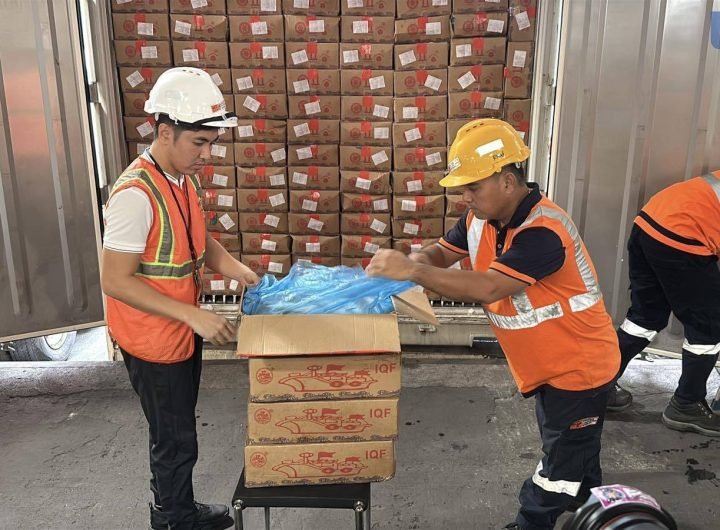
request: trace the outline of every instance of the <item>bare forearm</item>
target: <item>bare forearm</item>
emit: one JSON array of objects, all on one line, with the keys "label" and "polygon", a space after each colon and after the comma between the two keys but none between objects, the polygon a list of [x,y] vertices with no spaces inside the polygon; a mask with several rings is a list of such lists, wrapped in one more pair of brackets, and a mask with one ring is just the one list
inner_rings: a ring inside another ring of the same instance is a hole
[{"label": "bare forearm", "polygon": [[490,303],[500,299],[493,281],[486,277],[485,273],[465,270],[439,268],[423,263],[416,263],[411,272],[410,280],[430,290],[450,299],[463,302]]},{"label": "bare forearm", "polygon": [[144,312],[188,323],[191,314],[198,309],[193,305],[183,303],[161,294],[157,291],[139,279],[133,276],[109,279],[103,277],[102,284],[103,293],[127,305]]},{"label": "bare forearm", "polygon": [[225,276],[233,279],[240,280],[242,276],[243,268],[242,264],[232,257],[224,247],[218,242],[208,236],[206,247],[206,265],[214,271]]}]

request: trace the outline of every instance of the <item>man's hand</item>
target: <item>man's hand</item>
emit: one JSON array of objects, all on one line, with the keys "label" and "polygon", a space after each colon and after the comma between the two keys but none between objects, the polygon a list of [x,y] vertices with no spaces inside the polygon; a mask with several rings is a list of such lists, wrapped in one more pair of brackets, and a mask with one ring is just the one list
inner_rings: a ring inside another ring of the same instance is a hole
[{"label": "man's hand", "polygon": [[235,337],[235,330],[231,324],[224,318],[212,312],[198,308],[193,308],[186,322],[196,333],[216,345],[221,345],[233,340]]},{"label": "man's hand", "polygon": [[398,250],[381,249],[375,254],[367,268],[366,271],[369,276],[380,276],[395,280],[407,280],[411,279],[413,268],[416,264],[404,254]]},{"label": "man's hand", "polygon": [[242,263],[238,263],[238,267],[240,272],[239,277],[234,277],[242,286],[252,286],[257,284],[260,280],[259,276],[248,267]]}]

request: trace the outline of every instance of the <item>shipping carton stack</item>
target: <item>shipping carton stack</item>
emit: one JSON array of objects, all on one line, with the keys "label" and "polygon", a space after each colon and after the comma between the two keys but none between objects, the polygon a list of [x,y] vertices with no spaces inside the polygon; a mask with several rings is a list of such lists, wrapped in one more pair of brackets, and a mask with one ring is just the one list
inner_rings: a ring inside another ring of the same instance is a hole
[{"label": "shipping carton stack", "polygon": [[509,11],[508,48],[507,52],[505,81],[503,117],[519,131],[527,143],[529,139],[527,135],[530,128],[531,102],[535,45],[535,25],[537,10],[537,0],[509,0]]},{"label": "shipping carton stack", "polygon": [[395,6],[394,0],[341,0],[342,23],[340,53],[342,94],[341,101],[341,172],[340,185],[342,204],[341,228],[342,236],[342,264],[349,266],[361,265],[364,269],[378,249],[391,247],[390,210],[391,206],[390,177],[392,154],[393,58],[393,41]]},{"label": "shipping carton stack", "polygon": [[[242,315],[238,334],[238,355],[249,359],[250,401],[248,405],[247,439],[244,453],[246,487],[366,482],[389,480],[395,473],[395,440],[398,434],[398,401],[401,385],[401,363],[399,333],[396,314],[377,315]],[[396,309],[426,322],[438,324],[425,296],[414,290],[395,298]]]},{"label": "shipping carton stack", "polygon": [[289,197],[289,220],[292,243],[292,262],[303,260],[327,266],[339,265],[340,242],[339,233],[340,200],[339,195],[339,142],[340,138],[339,109],[340,76],[339,65],[340,16],[337,2],[305,8],[303,2],[293,2],[290,13],[285,13],[286,43],[287,83],[292,108],[287,126],[290,188]]}]

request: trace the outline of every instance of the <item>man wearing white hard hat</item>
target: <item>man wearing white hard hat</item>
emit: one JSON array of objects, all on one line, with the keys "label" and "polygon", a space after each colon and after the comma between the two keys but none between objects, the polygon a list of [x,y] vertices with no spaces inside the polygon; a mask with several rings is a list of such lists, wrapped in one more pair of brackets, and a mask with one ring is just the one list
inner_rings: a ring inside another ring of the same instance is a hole
[{"label": "man wearing white hard hat", "polygon": [[196,173],[210,159],[212,146],[218,139],[222,129],[237,126],[237,117],[226,110],[223,96],[209,75],[200,69],[172,68],[160,76],[150,93],[144,109],[156,119],[153,144],[130,165],[116,181],[106,205],[101,280],[106,299],[108,330],[121,349],[133,388],[138,395],[149,426],[151,489],[154,498],[150,508],[150,528],[155,529],[210,530],[227,528],[234,525],[227,506],[202,504],[195,501],[191,475],[198,456],[195,413],[200,379],[203,338],[220,345],[233,339],[234,329],[223,317],[197,307],[205,266],[244,285],[257,283],[258,277],[207,234]]}]

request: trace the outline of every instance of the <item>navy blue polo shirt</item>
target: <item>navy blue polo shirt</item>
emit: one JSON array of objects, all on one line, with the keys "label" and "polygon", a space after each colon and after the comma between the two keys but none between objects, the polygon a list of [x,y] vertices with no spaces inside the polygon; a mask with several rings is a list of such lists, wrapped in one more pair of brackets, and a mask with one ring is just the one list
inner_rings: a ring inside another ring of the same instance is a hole
[{"label": "navy blue polo shirt", "polygon": [[[525,221],[532,209],[542,198],[539,187],[536,183],[529,183],[530,192],[519,205],[507,225],[502,228],[497,220],[489,220],[487,226],[497,232],[496,262],[536,281],[552,274],[561,268],[565,259],[565,249],[559,236],[550,229],[543,227],[534,227],[523,230],[514,236],[511,246],[503,253],[503,249],[508,229],[517,228]],[[467,228],[467,220],[468,210],[439,242],[443,247],[460,254],[468,255]]]}]

